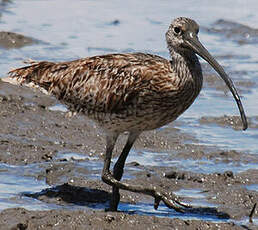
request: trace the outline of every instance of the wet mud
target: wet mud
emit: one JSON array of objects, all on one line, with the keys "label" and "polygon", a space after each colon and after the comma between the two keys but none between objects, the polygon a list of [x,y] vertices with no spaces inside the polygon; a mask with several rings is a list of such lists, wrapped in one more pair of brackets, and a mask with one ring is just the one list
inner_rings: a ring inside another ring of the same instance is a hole
[{"label": "wet mud", "polygon": [[[94,123],[82,115],[70,116],[69,112],[54,111],[50,108],[59,103],[55,99],[38,91],[0,81],[0,163],[18,167],[33,167],[37,170],[26,172],[23,176],[46,182],[46,187],[34,193],[30,188],[25,189],[11,198],[13,202],[19,198],[35,200],[50,206],[44,211],[35,211],[17,207],[2,210],[0,214],[0,225],[14,229],[50,229],[57,228],[72,229],[73,227],[95,229],[122,229],[141,229],[143,224],[153,229],[169,229],[173,228],[188,229],[254,229],[257,225],[250,223],[248,217],[254,204],[258,199],[258,191],[252,190],[252,186],[258,184],[258,170],[254,168],[240,172],[225,168],[224,172],[203,173],[192,171],[191,166],[179,167],[188,160],[197,161],[201,168],[202,161],[209,161],[215,164],[235,165],[236,168],[242,164],[250,163],[257,164],[257,157],[248,153],[233,151],[224,151],[206,146],[190,144],[196,137],[184,133],[172,126],[149,132],[143,133],[136,143],[126,166],[124,181],[129,183],[146,185],[153,184],[167,191],[173,191],[186,203],[192,204],[193,208],[188,209],[183,214],[167,209],[162,203],[157,212],[153,208],[153,199],[149,197],[121,190],[121,203],[119,207],[121,211],[116,213],[106,212],[111,191],[110,187],[102,182],[100,178],[103,156],[105,149],[105,142],[104,137]],[[214,120],[205,118],[200,119],[200,123],[214,122],[222,126],[231,126],[237,129],[241,125],[239,121],[231,125],[231,117],[221,117]],[[126,134],[119,139],[114,155],[114,159],[118,156],[125,142]],[[21,176],[26,169],[15,172]],[[255,223],[257,217],[256,211],[253,218]],[[169,162],[177,161],[172,166]],[[175,124],[180,127],[180,121]],[[149,156],[154,157],[150,162]],[[253,128],[258,129],[255,124]]]},{"label": "wet mud", "polygon": [[252,44],[256,44],[258,41],[258,30],[257,28],[253,28],[236,22],[223,19],[218,19],[210,28],[206,28],[206,29],[209,33],[213,33],[222,35],[226,37],[228,39],[232,39],[235,43],[236,41],[239,45]]},{"label": "wet mud", "polygon": [[40,41],[37,40],[23,35],[17,33],[4,31],[0,31],[0,48],[10,49],[15,48],[19,48],[30,45],[34,44],[38,44]]},{"label": "wet mud", "polygon": [[[37,213],[20,208],[6,210],[1,213],[2,217],[0,223],[2,226],[7,224],[13,229],[79,229],[142,229],[144,225],[148,229],[219,229],[245,229],[242,227],[237,226],[233,223],[220,223],[200,222],[196,220],[189,220],[173,219],[143,216],[125,213],[110,213],[100,212],[92,210],[87,212],[80,210],[73,211],[72,215],[70,211],[64,210],[58,210],[56,211],[52,210],[47,213],[42,211],[37,212]],[[5,222],[1,221],[5,218]],[[14,212],[16,216],[13,216]]]}]

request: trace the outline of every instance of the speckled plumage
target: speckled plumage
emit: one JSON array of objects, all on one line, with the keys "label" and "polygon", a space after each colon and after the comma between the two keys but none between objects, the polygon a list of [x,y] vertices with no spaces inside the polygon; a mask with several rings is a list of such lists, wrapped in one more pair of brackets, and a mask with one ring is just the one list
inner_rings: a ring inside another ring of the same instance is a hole
[{"label": "speckled plumage", "polygon": [[24,67],[11,72],[12,76],[19,77],[21,81],[27,83],[32,82],[47,90],[51,94],[55,95],[58,99],[69,106],[71,110],[84,113],[98,123],[102,128],[116,131],[120,133],[126,131],[139,130],[143,131],[157,128],[174,120],[191,105],[201,89],[202,83],[202,75],[200,66],[197,58],[194,66],[189,68],[184,62],[170,61],[154,55],[139,53],[133,53],[131,54],[114,54],[92,57],[69,62],[58,63],[44,62],[35,63],[28,67]]},{"label": "speckled plumage", "polygon": [[[133,144],[142,131],[158,128],[174,120],[192,104],[201,90],[203,78],[200,64],[196,53],[210,63],[227,84],[237,102],[242,118],[245,130],[248,127],[240,99],[232,82],[222,68],[200,43],[197,36],[199,28],[196,22],[188,18],[180,17],[173,21],[166,34],[167,45],[171,56],[171,61],[155,55],[139,53],[123,54],[113,54],[91,57],[68,62],[55,63],[49,62],[30,62],[31,65],[10,71],[10,75],[22,83],[32,83],[46,90],[57,97],[60,101],[68,105],[71,110],[83,113],[92,119],[105,131],[107,143],[105,159],[102,174],[102,180],[106,183],[113,186],[113,191],[109,209],[116,212],[120,198],[119,189],[123,189],[150,195],[155,198],[154,207],[158,207],[160,201],[164,202],[168,207],[180,211],[186,206],[178,201],[173,194],[161,190],[151,185],[147,188],[140,185],[131,185],[120,182],[123,174],[123,170],[127,156]],[[114,167],[113,174],[109,171],[112,154],[118,135],[125,131],[129,133],[127,142]]]}]

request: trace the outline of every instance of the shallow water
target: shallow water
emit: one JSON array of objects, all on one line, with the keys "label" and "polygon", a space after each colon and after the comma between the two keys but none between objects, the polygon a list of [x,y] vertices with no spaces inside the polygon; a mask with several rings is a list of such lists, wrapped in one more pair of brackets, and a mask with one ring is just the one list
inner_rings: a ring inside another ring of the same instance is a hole
[{"label": "shallow water", "polygon": [[[223,24],[221,33],[213,33],[208,30],[217,20],[222,19],[244,24],[256,28],[258,5],[256,0],[250,0],[247,5],[244,1],[224,1],[220,0],[213,3],[202,1],[180,1],[173,5],[170,0],[156,1],[143,0],[139,2],[135,0],[126,2],[116,0],[108,1],[77,1],[59,0],[51,1],[19,0],[0,7],[1,16],[0,21],[1,30],[16,32],[43,41],[37,44],[17,49],[6,49],[0,48],[0,76],[4,77],[10,68],[20,66],[22,60],[29,58],[37,60],[63,61],[88,56],[117,52],[129,52],[138,51],[154,53],[168,58],[164,36],[165,31],[173,18],[180,16],[187,16],[193,18],[201,25],[200,40],[225,68],[233,80],[249,81],[253,83],[253,87],[238,86],[243,90],[241,94],[243,103],[248,117],[258,116],[257,90],[258,80],[258,47],[256,43],[248,43],[248,31],[245,44],[238,43],[239,34],[228,37],[223,34]],[[250,129],[244,132],[236,131],[231,128],[221,127],[215,124],[204,124],[200,125],[199,120],[202,116],[209,116],[238,115],[237,107],[230,93],[226,97],[223,91],[217,90],[210,86],[206,86],[192,107],[179,118],[180,122],[177,128],[196,137],[198,144],[217,147],[221,149],[242,151],[247,153],[258,154],[258,145],[256,144],[258,133],[257,129]],[[49,209],[57,207],[29,198],[17,198],[22,192],[26,192],[28,187],[31,192],[36,192],[48,187],[46,183],[31,176],[37,170],[34,165],[20,166],[11,166],[0,164],[0,173],[1,178],[0,187],[0,209],[17,206],[21,206],[31,209]],[[227,169],[235,173],[258,168],[256,163],[242,163],[236,164],[219,162],[203,159],[198,161],[189,159],[183,160],[166,161],[166,153],[158,153],[144,152],[140,154],[133,151],[126,162],[136,161],[143,165],[158,166],[173,166],[196,172],[208,173],[223,172]],[[120,209],[129,211],[131,209],[139,213],[164,216],[162,205],[160,211],[153,210],[149,204],[129,205],[122,204]],[[98,177],[101,166],[100,162],[87,161],[84,163],[80,162],[81,166],[92,167],[96,172],[93,177]],[[73,153],[66,153],[61,157],[69,159],[81,157]],[[201,217],[197,215],[193,217],[198,219],[217,220],[216,217],[207,216]],[[51,110],[57,110],[66,111],[63,106],[57,105],[49,108]],[[247,188],[257,191],[257,185]]]},{"label": "shallow water", "polygon": [[135,151],[131,151],[127,159],[127,163],[133,162],[137,162],[142,165],[146,166],[167,167],[171,167],[171,168],[175,167],[185,171],[190,171],[196,173],[201,173],[208,174],[218,172],[223,172],[228,170],[234,173],[239,173],[251,169],[257,169],[257,163],[252,163],[234,162],[226,163],[222,161],[215,161],[211,159],[207,159],[205,158],[197,160],[189,159],[176,158],[171,160],[168,156],[169,153],[164,152],[162,153],[142,151],[141,153]]},{"label": "shallow water", "polygon": [[[66,209],[89,209],[87,208],[102,209],[108,205],[104,203],[93,203],[85,206],[85,205],[67,203],[67,205],[59,205],[51,203],[46,203],[32,197],[29,194],[44,193],[44,189],[51,188],[45,181],[34,179],[36,178],[29,174],[35,174],[39,173],[39,169],[46,167],[46,163],[44,164],[34,164],[34,170],[29,167],[31,166],[10,166],[3,164],[0,165],[2,169],[0,173],[1,180],[0,185],[1,190],[0,193],[0,211],[8,208],[21,207],[33,210],[37,210]],[[165,217],[189,219],[196,219],[218,221],[226,221],[229,219],[218,217],[216,213],[211,212],[203,213],[198,213],[180,214],[173,210],[168,210],[165,205],[161,204],[158,210],[155,210],[151,203],[138,203],[135,205],[121,202],[119,205],[119,209],[129,213],[131,212],[143,215],[153,215],[161,217]],[[216,207],[216,205],[209,203],[206,199],[208,195],[203,191],[196,189],[182,189],[174,193],[177,195],[191,200],[191,204],[199,207],[212,208]],[[79,154],[73,154],[65,154],[65,159],[82,159]]]},{"label": "shallow water", "polygon": [[38,192],[45,188],[49,187],[44,181],[40,180],[36,180],[32,175],[38,172],[37,165],[21,166],[11,166],[4,164],[0,164],[1,171],[0,172],[1,181],[0,184],[0,211],[7,208],[20,207],[28,208],[34,210],[45,209],[49,209],[50,207],[42,202],[35,200],[22,197],[22,193],[29,192]]}]

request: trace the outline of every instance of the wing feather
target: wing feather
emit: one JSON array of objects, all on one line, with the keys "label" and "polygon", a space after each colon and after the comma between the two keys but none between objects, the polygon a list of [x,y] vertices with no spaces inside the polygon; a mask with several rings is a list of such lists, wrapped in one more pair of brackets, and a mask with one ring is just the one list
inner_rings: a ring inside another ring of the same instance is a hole
[{"label": "wing feather", "polygon": [[143,100],[146,104],[148,99],[148,94],[156,93],[158,97],[169,90],[176,91],[177,87],[173,80],[173,73],[169,61],[158,56],[139,53],[133,54],[114,54],[98,56],[62,63],[44,62],[32,63],[32,65],[12,70],[9,74],[13,77],[17,78],[22,83],[27,83],[31,82],[45,89],[50,93],[56,96],[58,99],[71,106],[76,110],[101,112],[110,113],[117,113],[124,110],[129,106]]}]

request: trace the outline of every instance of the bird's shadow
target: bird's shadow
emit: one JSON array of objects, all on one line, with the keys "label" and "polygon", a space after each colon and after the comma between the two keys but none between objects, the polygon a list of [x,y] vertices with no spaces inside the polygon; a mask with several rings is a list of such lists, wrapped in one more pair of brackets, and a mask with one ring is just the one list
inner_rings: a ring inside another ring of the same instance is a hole
[{"label": "bird's shadow", "polygon": [[[43,201],[43,202],[60,204],[63,206],[67,204],[78,206],[85,206],[91,208],[99,209],[103,209],[108,207],[108,202],[111,198],[111,194],[103,190],[70,185],[66,183],[64,184],[45,189],[39,192],[33,193],[22,193],[23,196],[29,197]],[[123,212],[130,214],[148,215],[155,216],[171,217],[172,218],[178,217],[178,218],[182,217],[202,219],[211,220],[226,220],[230,218],[230,217],[227,213],[218,211],[215,207],[193,207],[184,209],[184,213],[180,213],[173,210],[169,209],[164,205],[160,205],[159,209],[157,211],[153,209],[153,205],[149,203],[138,203],[134,205],[128,203],[120,202],[119,209]]]},{"label": "bird's shadow", "polygon": [[103,190],[71,185],[66,183],[55,186],[48,188],[42,190],[42,191],[34,193],[25,192],[20,195],[33,198],[45,202],[50,203],[54,203],[62,206],[67,205],[84,206],[92,208],[99,208],[99,209],[107,207],[107,201],[110,201],[111,194]]}]

